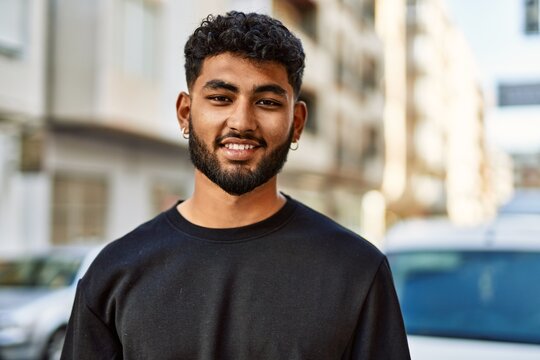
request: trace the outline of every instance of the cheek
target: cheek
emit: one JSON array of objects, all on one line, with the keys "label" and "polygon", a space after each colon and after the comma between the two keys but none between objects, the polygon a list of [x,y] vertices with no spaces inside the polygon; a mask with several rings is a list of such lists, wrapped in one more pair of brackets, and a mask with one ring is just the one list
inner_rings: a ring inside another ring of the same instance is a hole
[{"label": "cheek", "polygon": [[209,136],[216,132],[220,131],[223,122],[217,112],[213,111],[206,111],[205,109],[201,109],[196,112],[192,112],[192,125],[194,129],[202,139]]},{"label": "cheek", "polygon": [[280,117],[273,120],[275,121],[267,121],[261,125],[263,132],[266,136],[271,137],[277,139],[282,139],[288,137],[289,134],[292,128],[293,120],[283,116]]},{"label": "cheek", "polygon": [[281,109],[280,111],[270,112],[266,112],[262,111],[260,114],[256,114],[258,120],[258,124],[261,130],[268,136],[282,137],[284,134],[288,135],[293,124],[294,114],[292,107],[291,109]]},{"label": "cheek", "polygon": [[222,107],[224,108],[201,109],[199,112],[198,123],[201,123],[201,127],[204,127],[207,132],[213,132],[222,133],[227,126],[228,119],[231,115],[230,107]]}]

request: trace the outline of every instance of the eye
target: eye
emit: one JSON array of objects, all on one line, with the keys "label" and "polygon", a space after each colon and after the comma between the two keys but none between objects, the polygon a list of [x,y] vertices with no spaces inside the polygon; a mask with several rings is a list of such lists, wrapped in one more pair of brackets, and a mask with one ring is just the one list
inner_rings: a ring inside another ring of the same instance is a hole
[{"label": "eye", "polygon": [[267,107],[280,107],[281,105],[281,103],[277,101],[270,99],[261,99],[256,102],[256,104],[261,105]]},{"label": "eye", "polygon": [[229,103],[233,101],[229,98],[229,97],[221,95],[210,95],[212,96],[207,96],[207,100],[208,99],[213,102],[218,103]]}]

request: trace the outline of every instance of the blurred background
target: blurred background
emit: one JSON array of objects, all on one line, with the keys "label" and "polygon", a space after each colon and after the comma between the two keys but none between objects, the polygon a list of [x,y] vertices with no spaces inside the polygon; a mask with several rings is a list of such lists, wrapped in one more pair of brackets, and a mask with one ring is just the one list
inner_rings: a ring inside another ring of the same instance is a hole
[{"label": "blurred background", "polygon": [[204,16],[233,9],[265,12],[280,19],[303,40],[308,59],[301,98],[308,103],[309,120],[298,151],[291,153],[279,182],[283,191],[301,200],[380,245],[388,227],[405,218],[443,216],[455,224],[472,225],[489,220],[517,188],[540,188],[540,41],[538,0],[199,0],[0,0],[0,253],[58,245],[112,241],[192,192],[192,167],[176,121],[175,102],[179,92],[186,89],[183,67],[183,44]]},{"label": "blurred background", "polygon": [[[183,66],[183,44],[205,16],[235,10],[264,12],[280,19],[302,39],[307,56],[302,98],[308,105],[309,119],[297,151],[291,153],[279,181],[281,189],[357,232],[384,249],[391,264],[413,359],[530,360],[540,358],[540,285],[530,277],[540,272],[540,0],[4,0],[0,0],[0,359],[59,359],[77,281],[104,243],[116,239],[192,192],[194,172],[176,120],[175,104],[178,93],[186,89]],[[13,254],[37,251],[42,255],[20,258]]]}]

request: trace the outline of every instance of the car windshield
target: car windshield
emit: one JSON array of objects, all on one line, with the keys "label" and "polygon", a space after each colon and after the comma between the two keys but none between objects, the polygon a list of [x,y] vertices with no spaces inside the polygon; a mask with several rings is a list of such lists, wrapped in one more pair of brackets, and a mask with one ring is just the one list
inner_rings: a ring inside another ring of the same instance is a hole
[{"label": "car windshield", "polygon": [[389,254],[389,259],[402,309],[407,332],[412,335],[421,335],[529,343],[540,344],[540,282],[536,277],[540,272],[540,252],[464,252],[446,251],[444,252],[413,252]]},{"label": "car windshield", "polygon": [[18,259],[0,260],[0,286],[21,287],[34,287],[55,288],[69,286],[74,280],[82,260],[82,256],[67,255],[55,254],[55,255],[32,257],[26,257]]}]

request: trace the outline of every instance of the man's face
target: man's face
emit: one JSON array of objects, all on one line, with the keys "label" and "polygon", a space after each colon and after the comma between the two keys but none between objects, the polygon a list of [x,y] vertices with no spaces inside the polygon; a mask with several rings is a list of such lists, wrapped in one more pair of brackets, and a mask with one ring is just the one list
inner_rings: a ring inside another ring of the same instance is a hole
[{"label": "man's face", "polygon": [[280,64],[272,62],[255,62],[227,53],[205,59],[200,75],[191,88],[189,119],[189,145],[191,159],[197,169],[226,192],[232,195],[242,195],[269,181],[280,171],[286,160],[291,141],[299,137],[305,117],[305,108],[303,104],[295,102],[292,88],[288,81],[286,69]]},{"label": "man's face", "polygon": [[[293,133],[291,130],[289,137],[280,145],[263,157],[258,164],[253,170],[243,166],[243,161],[237,161],[237,165],[232,168],[226,169],[221,163],[216,153],[209,148],[197,134],[190,121],[190,127],[189,150],[191,159],[195,167],[225,191],[232,195],[241,195],[248,192],[265,183],[278,173],[283,166],[286,160]],[[247,139],[252,139],[260,143],[264,143],[264,139],[257,139],[232,133],[221,138],[228,138],[232,141]],[[214,143],[219,146],[219,140]]]}]

